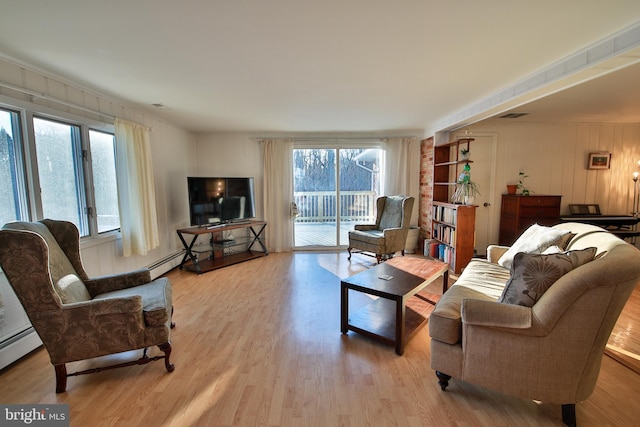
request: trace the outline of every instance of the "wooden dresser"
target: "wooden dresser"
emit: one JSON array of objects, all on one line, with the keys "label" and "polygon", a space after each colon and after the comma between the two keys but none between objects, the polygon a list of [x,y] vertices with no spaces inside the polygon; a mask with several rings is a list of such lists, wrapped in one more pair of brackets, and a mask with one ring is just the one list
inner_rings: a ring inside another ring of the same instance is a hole
[{"label": "wooden dresser", "polygon": [[560,222],[560,216],[561,196],[557,195],[542,195],[528,196],[503,194],[502,199],[499,240],[499,245],[510,245],[531,225],[535,223],[548,226],[556,224]]}]

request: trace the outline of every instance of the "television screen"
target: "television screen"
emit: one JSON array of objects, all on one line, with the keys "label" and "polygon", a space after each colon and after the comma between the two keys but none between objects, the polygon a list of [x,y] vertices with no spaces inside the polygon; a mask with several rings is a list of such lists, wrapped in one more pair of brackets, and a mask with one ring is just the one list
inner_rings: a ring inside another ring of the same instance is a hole
[{"label": "television screen", "polygon": [[188,188],[191,225],[195,226],[234,222],[255,218],[255,199],[253,178],[215,177],[188,177]]}]

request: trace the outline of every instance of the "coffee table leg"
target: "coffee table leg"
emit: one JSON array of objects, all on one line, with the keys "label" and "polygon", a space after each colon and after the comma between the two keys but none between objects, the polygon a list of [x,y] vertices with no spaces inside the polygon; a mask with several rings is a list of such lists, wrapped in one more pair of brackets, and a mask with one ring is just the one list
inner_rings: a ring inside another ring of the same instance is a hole
[{"label": "coffee table leg", "polygon": [[448,284],[449,274],[449,270],[446,270],[443,274],[443,295],[448,289]]},{"label": "coffee table leg", "polygon": [[405,319],[405,303],[404,298],[401,298],[396,301],[396,353],[399,355],[403,355],[404,349]]},{"label": "coffee table leg", "polygon": [[341,332],[346,335],[348,328],[348,293],[349,289],[345,284],[341,282]]}]

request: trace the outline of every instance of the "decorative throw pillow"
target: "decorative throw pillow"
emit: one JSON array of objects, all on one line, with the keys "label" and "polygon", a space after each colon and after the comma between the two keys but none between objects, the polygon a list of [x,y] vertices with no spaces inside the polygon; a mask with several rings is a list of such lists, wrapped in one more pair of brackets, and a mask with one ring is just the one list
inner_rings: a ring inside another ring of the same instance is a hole
[{"label": "decorative throw pillow", "polygon": [[54,287],[64,304],[72,303],[91,300],[92,298],[82,280],[76,274],[68,274],[60,279],[58,282],[54,283]]},{"label": "decorative throw pillow", "polygon": [[515,255],[511,269],[511,275],[498,302],[521,305],[529,307],[533,306],[546,291],[561,277],[573,269],[573,265],[570,259],[567,255],[559,253],[546,255],[540,254],[529,254],[521,252]]},{"label": "decorative throw pillow", "polygon": [[590,247],[580,250],[576,250],[563,252],[570,258],[574,269],[579,267],[595,259],[596,255],[597,249],[596,247]]},{"label": "decorative throw pillow", "polygon": [[597,248],[593,247],[589,247],[584,249],[578,250],[568,251],[564,251],[558,246],[553,245],[542,252],[543,255],[556,254],[564,254],[568,256],[572,263],[574,269],[595,259],[596,257]]},{"label": "decorative throw pillow", "polygon": [[529,306],[533,306],[551,286],[562,276],[572,270],[593,260],[597,251],[595,247],[565,252],[554,252],[560,248],[554,247],[549,248],[544,254],[534,254],[518,253],[514,258],[511,270],[511,276],[505,287],[501,296],[498,301],[508,303]]},{"label": "decorative throw pillow", "polygon": [[570,242],[570,241],[578,234],[570,232],[561,237],[561,238],[558,243],[558,246],[563,249],[561,250],[566,250]]},{"label": "decorative throw pillow", "polygon": [[556,245],[552,245],[540,253],[546,255],[552,254],[563,253],[563,249],[560,246]]},{"label": "decorative throw pillow", "polygon": [[543,226],[537,224],[533,224],[528,228],[498,260],[498,264],[506,268],[510,269],[515,255],[520,252],[534,254],[538,254],[551,246],[560,244],[564,236],[571,232],[568,230],[561,230]]}]

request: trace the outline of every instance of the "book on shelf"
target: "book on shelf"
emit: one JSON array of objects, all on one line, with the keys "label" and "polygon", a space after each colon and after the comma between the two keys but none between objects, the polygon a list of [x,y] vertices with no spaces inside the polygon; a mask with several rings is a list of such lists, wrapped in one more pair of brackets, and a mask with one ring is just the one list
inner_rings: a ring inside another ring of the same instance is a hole
[{"label": "book on shelf", "polygon": [[438,244],[438,254],[437,258],[446,263],[451,264],[452,261],[454,257],[454,250],[453,248],[449,246],[444,244],[440,244],[439,246]]},{"label": "book on shelf", "polygon": [[435,205],[433,208],[433,217],[436,221],[443,222],[450,224],[455,225],[456,221],[456,211],[453,209],[445,206],[441,206]]},{"label": "book on shelf", "polygon": [[455,246],[456,240],[456,229],[451,227],[444,224],[433,224],[433,237],[438,240],[451,246]]}]

